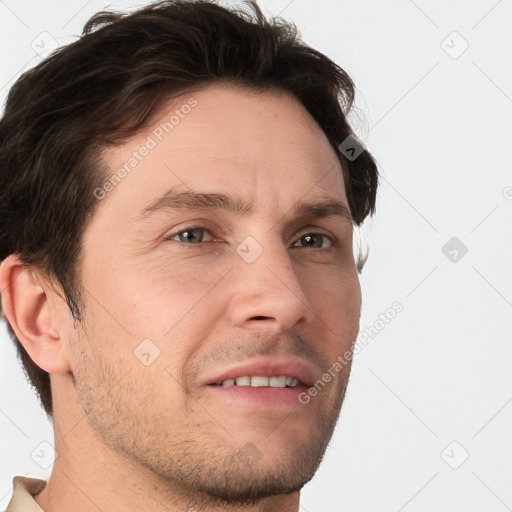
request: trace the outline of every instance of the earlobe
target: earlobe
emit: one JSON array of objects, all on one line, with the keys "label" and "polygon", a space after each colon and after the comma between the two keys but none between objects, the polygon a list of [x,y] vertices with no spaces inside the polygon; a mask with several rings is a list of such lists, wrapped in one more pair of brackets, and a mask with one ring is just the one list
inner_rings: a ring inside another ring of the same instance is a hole
[{"label": "earlobe", "polygon": [[2,310],[7,320],[30,357],[38,366],[49,373],[62,373],[70,371],[70,367],[65,352],[61,337],[56,326],[52,320],[52,311],[49,293],[51,293],[49,285],[46,291],[42,284],[43,280],[37,270],[25,266],[16,254],[11,254],[2,263],[0,267],[0,282],[2,305]]}]

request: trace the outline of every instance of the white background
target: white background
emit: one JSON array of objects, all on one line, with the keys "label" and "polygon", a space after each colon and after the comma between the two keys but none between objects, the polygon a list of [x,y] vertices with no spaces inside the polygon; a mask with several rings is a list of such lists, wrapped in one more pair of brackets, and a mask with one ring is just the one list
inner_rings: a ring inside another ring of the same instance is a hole
[{"label": "white background", "polygon": [[[295,22],[306,41],[331,57],[351,75],[358,88],[356,132],[379,161],[381,176],[377,215],[365,229],[371,253],[361,278],[364,299],[361,331],[371,326],[381,326],[356,357],[347,396],[335,434],[317,475],[302,491],[301,512],[366,511],[392,512],[476,510],[494,512],[512,510],[512,371],[512,171],[512,0],[450,1],[393,0],[389,1],[266,0],[260,3],[266,15],[280,15]],[[13,1],[0,1],[0,102],[21,72],[41,60],[34,49],[44,54],[44,47],[71,42],[92,14],[109,6],[122,10],[138,4],[125,2]],[[42,470],[30,456],[42,441],[53,443],[53,432],[23,374],[3,325],[1,329],[0,420],[1,436],[0,509],[4,509],[11,494],[14,474],[48,479],[51,469]],[[404,310],[383,327],[375,322],[398,300]],[[458,246],[442,249],[453,236]],[[461,242],[469,251],[462,256]]]}]

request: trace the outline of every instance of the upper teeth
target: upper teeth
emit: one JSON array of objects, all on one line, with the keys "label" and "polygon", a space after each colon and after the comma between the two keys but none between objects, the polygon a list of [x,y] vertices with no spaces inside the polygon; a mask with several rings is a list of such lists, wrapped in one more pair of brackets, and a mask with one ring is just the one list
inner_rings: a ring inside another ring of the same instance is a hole
[{"label": "upper teeth", "polygon": [[267,387],[276,387],[283,388],[287,386],[292,387],[296,387],[299,383],[298,379],[282,375],[284,376],[274,376],[270,377],[262,376],[242,376],[235,379],[227,379],[219,383],[217,383],[225,387],[236,385],[237,386]]}]

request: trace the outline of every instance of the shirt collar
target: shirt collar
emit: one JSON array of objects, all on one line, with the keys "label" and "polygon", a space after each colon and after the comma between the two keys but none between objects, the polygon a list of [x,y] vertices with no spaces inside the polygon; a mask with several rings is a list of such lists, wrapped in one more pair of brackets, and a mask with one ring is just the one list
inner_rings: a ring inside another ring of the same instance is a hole
[{"label": "shirt collar", "polygon": [[15,476],[13,479],[13,494],[5,512],[45,512],[32,497],[43,490],[47,483],[45,480],[20,476]]}]

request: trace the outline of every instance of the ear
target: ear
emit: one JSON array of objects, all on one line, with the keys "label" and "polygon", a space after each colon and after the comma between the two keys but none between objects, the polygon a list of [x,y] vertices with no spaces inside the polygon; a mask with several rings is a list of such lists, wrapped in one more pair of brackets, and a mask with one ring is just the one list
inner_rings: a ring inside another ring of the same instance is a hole
[{"label": "ear", "polygon": [[2,304],[2,311],[17,337],[34,363],[49,373],[67,373],[71,370],[58,328],[53,322],[57,315],[52,315],[53,309],[53,297],[50,295],[55,293],[39,269],[26,267],[16,254],[11,254],[0,264],[0,285]]}]

